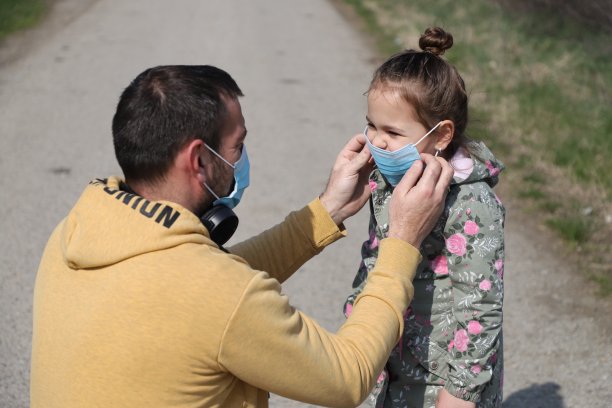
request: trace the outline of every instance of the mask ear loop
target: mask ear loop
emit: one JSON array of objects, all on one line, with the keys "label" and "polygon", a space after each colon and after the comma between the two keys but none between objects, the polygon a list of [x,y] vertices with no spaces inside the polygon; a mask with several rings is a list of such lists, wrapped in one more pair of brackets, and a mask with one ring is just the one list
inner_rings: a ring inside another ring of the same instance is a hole
[{"label": "mask ear loop", "polygon": [[221,198],[206,184],[208,183],[202,182],[203,186],[207,189],[209,193],[213,195],[216,200],[218,200]]},{"label": "mask ear loop", "polygon": [[217,152],[210,147],[205,143],[206,144],[204,144],[207,149],[219,158],[228,165],[233,168],[235,168],[235,164],[232,164],[229,162],[224,158]]},{"label": "mask ear loop", "polygon": [[[210,188],[206,182],[202,182],[203,187],[205,187],[212,196],[217,200],[219,200],[220,199],[218,195]],[[203,168],[203,163],[202,158],[199,158],[199,163]],[[205,145],[209,150],[215,154],[218,154],[211,149],[205,144]],[[225,161],[222,157],[218,155],[221,159]]]},{"label": "mask ear loop", "polygon": [[[414,142],[413,146],[416,146],[428,136],[437,129],[442,122],[439,122],[420,139],[415,143]],[[377,148],[377,147],[371,144],[367,135],[368,126],[366,125],[364,129],[363,133],[365,137],[366,143],[375,149],[377,149],[381,151],[386,151],[383,149]],[[437,149],[436,153],[436,157],[441,153],[441,149]],[[406,145],[405,147],[410,145]]]},{"label": "mask ear loop", "polygon": [[441,123],[442,122],[438,122],[435,126],[420,139],[415,143],[414,142],[414,146],[418,145],[418,144],[433,132],[438,128]]},{"label": "mask ear loop", "polygon": [[436,157],[438,157],[441,153],[442,150],[440,149],[436,149],[435,156]]}]

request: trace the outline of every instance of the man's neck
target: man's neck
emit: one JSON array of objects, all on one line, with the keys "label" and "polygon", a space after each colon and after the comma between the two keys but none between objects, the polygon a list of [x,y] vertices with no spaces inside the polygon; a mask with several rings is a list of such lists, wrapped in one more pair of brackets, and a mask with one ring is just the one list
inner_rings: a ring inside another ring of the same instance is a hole
[{"label": "man's neck", "polygon": [[161,182],[153,183],[137,181],[126,179],[125,183],[122,183],[121,188],[123,190],[137,194],[151,201],[167,201],[176,203],[191,211],[194,211],[188,198],[178,193],[180,191],[172,187],[178,185],[167,180]]}]

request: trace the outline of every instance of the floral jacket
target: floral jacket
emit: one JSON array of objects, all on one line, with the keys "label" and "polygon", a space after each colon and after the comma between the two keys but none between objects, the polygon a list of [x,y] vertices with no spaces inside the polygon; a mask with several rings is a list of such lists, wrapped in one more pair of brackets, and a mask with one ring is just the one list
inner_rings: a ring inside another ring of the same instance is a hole
[{"label": "floral jacket", "polygon": [[[414,299],[405,313],[405,326],[403,335],[391,356],[375,390],[381,393],[376,406],[410,406],[410,390],[444,387],[453,395],[466,400],[479,402],[478,407],[501,407],[503,366],[502,351],[502,323],[505,209],[492,190],[498,179],[498,175],[504,167],[483,144],[473,142],[470,147],[474,167],[465,180],[455,176],[450,188],[443,215],[420,249],[423,257],[414,281]],[[362,261],[353,284],[355,291],[348,299],[345,306],[345,314],[350,314],[352,303],[364,287],[368,273],[376,262],[379,241],[388,234],[388,207],[393,189],[375,168],[370,177],[372,196],[370,201],[371,215],[368,240],[362,246]]]}]

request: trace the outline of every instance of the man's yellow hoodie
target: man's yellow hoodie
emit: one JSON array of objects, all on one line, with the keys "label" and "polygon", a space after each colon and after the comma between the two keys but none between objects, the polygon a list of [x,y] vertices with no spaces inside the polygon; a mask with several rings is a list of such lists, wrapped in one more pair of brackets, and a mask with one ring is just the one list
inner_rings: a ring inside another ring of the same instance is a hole
[{"label": "man's yellow hoodie", "polygon": [[281,292],[281,283],[313,256],[343,235],[318,200],[291,214],[282,223],[256,237],[230,248],[228,254],[211,241],[205,227],[193,213],[172,202],[153,202],[119,189],[119,178],[92,181],[66,219],[52,233],[42,258],[35,286],[31,378],[31,404],[32,408],[124,407],[267,407],[269,392],[315,404],[329,406],[356,406],[366,397],[403,329],[402,315],[412,297],[412,279],[420,257],[417,250],[403,241],[388,238],[381,242],[378,262],[362,295],[357,299],[351,316],[335,335],[296,309]]}]

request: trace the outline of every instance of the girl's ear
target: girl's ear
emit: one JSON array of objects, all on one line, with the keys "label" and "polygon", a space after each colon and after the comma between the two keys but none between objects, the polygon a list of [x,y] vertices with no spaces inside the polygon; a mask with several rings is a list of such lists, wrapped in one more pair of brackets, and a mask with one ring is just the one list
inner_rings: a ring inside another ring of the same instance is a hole
[{"label": "girl's ear", "polygon": [[434,146],[436,150],[439,150],[443,151],[449,145],[452,140],[454,136],[454,123],[450,120],[445,120],[440,123],[436,132],[435,131],[436,137],[436,141]]}]

